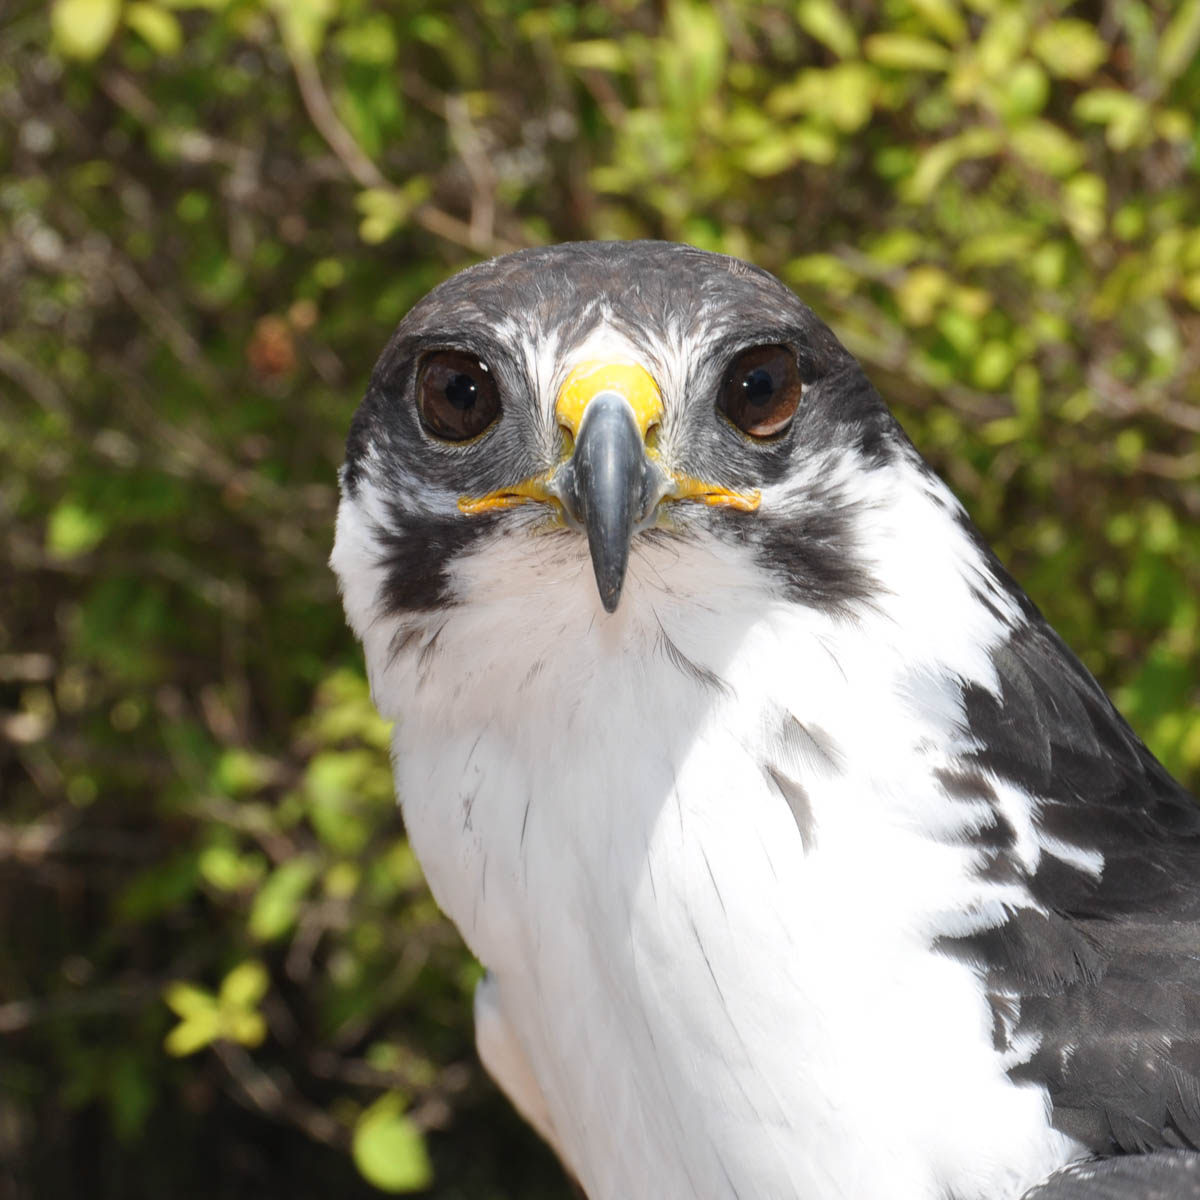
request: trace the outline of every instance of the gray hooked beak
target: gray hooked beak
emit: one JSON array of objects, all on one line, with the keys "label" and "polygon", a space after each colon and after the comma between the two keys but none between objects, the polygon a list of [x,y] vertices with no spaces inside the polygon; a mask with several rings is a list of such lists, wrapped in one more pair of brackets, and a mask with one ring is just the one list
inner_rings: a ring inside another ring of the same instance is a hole
[{"label": "gray hooked beak", "polygon": [[616,611],[626,574],[633,535],[656,506],[662,494],[666,474],[647,457],[644,441],[630,404],[621,394],[609,391],[593,396],[584,412],[572,457],[557,471],[550,484],[550,491],[561,501],[570,522],[585,529],[601,602],[608,613]]}]

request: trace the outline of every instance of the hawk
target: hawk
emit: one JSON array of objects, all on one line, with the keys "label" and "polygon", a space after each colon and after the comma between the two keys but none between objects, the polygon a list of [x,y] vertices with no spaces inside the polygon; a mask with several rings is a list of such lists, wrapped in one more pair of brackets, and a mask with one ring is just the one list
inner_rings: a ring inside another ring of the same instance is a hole
[{"label": "hawk", "polygon": [[669,243],[576,243],[522,251],[470,268],[437,287],[403,319],[379,361],[349,434],[333,559],[349,621],[362,642],[376,706],[395,722],[395,782],[408,832],[434,895],[486,969],[474,1006],[481,1060],[593,1200],[976,1200],[1200,1197],[1200,808],[1159,765],[988,548],[958,502],[911,445],[850,353],[801,301],[770,274],[731,258]]}]

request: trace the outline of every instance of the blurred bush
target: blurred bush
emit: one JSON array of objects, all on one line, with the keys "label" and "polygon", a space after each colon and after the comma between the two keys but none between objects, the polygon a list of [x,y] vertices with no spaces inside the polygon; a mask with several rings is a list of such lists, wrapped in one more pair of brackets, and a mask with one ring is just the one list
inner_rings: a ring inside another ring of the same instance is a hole
[{"label": "blurred bush", "polygon": [[833,323],[1015,571],[1167,764],[1195,787],[1200,775],[1196,656],[1200,613],[1200,188],[1197,179],[1200,0],[692,3],[369,0],[12,0],[0,17],[0,921],[0,1190],[17,1197],[362,1196],[427,1187],[436,1197],[564,1197],[558,1169],[482,1079],[471,1050],[470,993],[477,971],[429,900],[392,804],[385,746],[327,568],[341,439],[374,358],[397,319],[431,285],[467,262],[523,244],[588,237],[665,237],[745,256],[781,274]]}]

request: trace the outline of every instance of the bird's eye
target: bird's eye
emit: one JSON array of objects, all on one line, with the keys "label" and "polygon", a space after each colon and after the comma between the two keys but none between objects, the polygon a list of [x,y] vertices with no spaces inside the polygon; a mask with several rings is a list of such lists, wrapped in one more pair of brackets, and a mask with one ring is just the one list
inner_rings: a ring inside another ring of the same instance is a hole
[{"label": "bird's eye", "polygon": [[467,441],[484,432],[496,419],[501,411],[497,385],[487,366],[476,357],[460,351],[440,351],[430,355],[423,363],[418,388],[418,407],[423,424],[435,437],[454,442]]},{"label": "bird's eye", "polygon": [[781,345],[767,345],[747,349],[735,356],[726,371],[718,400],[718,406],[734,425],[747,434],[757,438],[766,438],[781,432],[790,424],[797,410],[804,388],[794,352]]}]

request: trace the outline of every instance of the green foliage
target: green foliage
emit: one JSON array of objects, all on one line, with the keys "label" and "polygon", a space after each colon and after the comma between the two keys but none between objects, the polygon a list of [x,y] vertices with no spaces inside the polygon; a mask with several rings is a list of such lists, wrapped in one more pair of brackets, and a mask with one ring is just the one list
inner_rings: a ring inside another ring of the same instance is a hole
[{"label": "green foliage", "polygon": [[424,1190],[432,1181],[433,1173],[420,1130],[403,1113],[403,1099],[397,1093],[387,1093],[374,1103],[359,1117],[355,1127],[353,1142],[354,1159],[364,1177],[381,1190],[390,1193],[406,1193]]},{"label": "green foliage", "polygon": [[470,994],[478,972],[433,906],[391,800],[387,727],[375,714],[327,567],[342,439],[374,357],[409,304],[458,266],[514,246],[584,237],[666,237],[749,257],[796,286],[862,359],[920,447],[963,496],[987,535],[1160,756],[1193,787],[1200,781],[1197,661],[1200,650],[1200,190],[1197,179],[1200,1],[972,0],[589,3],[378,4],[362,0],[58,0],[17,6],[0,29],[0,279],[0,590],[0,1037],[0,1161],[16,1197],[75,1195],[81,1166],[97,1196],[374,1194],[423,1188],[435,1196],[565,1196],[558,1169],[484,1081],[471,1049]]}]

